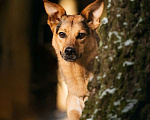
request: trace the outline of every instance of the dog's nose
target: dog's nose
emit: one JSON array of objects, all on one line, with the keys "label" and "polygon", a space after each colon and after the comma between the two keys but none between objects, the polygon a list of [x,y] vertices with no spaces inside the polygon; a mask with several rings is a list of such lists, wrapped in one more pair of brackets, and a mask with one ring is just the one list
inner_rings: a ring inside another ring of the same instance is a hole
[{"label": "dog's nose", "polygon": [[71,55],[75,54],[75,48],[73,47],[67,47],[65,50],[65,54],[67,55]]}]

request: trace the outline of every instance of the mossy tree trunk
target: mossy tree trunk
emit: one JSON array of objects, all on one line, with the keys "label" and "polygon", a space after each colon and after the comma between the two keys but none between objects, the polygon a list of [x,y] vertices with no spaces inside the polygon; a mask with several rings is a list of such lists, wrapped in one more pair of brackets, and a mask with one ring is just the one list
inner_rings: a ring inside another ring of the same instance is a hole
[{"label": "mossy tree trunk", "polygon": [[100,28],[100,37],[101,39],[99,49],[99,54],[96,58],[95,67],[95,76],[89,84],[89,89],[93,94],[89,98],[86,104],[81,120],[87,120],[85,119],[94,120],[150,120],[150,92],[149,88],[150,84],[150,2],[147,0],[108,0],[107,9],[107,17],[103,18],[101,27]]}]

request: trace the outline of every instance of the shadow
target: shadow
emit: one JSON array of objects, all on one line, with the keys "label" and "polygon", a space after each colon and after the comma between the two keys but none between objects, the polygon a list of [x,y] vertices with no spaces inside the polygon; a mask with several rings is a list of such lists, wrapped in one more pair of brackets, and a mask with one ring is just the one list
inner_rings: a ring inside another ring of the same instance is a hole
[{"label": "shadow", "polygon": [[[43,0],[0,0],[0,17],[1,15],[0,24],[0,78],[1,83],[0,86],[0,120],[47,120],[58,120],[64,118],[66,115],[66,113],[62,113],[56,110],[56,106],[57,100],[56,101],[57,93],[57,59],[54,51],[51,45],[52,33],[47,23],[47,15],[44,9]],[[78,1],[78,11],[81,11],[90,1]],[[49,0],[52,2],[58,3],[58,0]]]}]

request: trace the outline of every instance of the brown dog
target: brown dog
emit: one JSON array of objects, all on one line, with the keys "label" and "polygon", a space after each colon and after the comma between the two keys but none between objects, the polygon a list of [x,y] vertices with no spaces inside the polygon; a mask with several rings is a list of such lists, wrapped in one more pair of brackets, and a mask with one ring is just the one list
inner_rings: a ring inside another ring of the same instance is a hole
[{"label": "brown dog", "polygon": [[67,85],[68,89],[68,95],[66,105],[67,103],[67,113],[69,120],[79,120],[80,117],[82,113],[82,111],[84,107],[84,98],[89,95],[88,94],[87,86],[89,79],[89,78],[93,76],[93,67],[94,59],[98,52],[98,42],[97,38],[96,29],[99,25],[100,24],[99,19],[103,11],[104,5],[103,1],[97,0],[89,5],[82,11],[80,15],[67,15],[65,10],[60,5],[44,0],[44,3],[45,9],[48,15],[48,24],[50,27],[53,33],[53,37],[52,44],[56,52],[58,58],[59,70],[60,73]]}]

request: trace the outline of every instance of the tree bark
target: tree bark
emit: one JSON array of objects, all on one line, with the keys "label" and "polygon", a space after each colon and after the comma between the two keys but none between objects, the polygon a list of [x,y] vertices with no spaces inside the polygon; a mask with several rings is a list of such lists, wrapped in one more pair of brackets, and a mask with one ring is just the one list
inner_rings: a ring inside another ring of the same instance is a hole
[{"label": "tree bark", "polygon": [[107,9],[107,17],[103,18],[101,26],[99,31],[100,33],[99,54],[96,58],[95,67],[95,75],[91,82],[89,83],[88,87],[92,94],[86,104],[81,120],[89,119],[90,120],[150,120],[150,92],[149,88],[150,84],[150,11],[150,2],[147,0],[108,0]]}]

